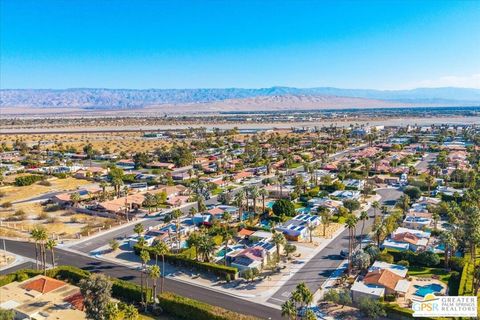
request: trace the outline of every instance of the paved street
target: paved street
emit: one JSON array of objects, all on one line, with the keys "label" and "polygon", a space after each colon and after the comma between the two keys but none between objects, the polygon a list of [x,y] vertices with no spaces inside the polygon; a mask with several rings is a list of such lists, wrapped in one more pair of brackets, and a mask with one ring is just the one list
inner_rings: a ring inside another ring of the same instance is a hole
[{"label": "paved street", "polygon": [[438,154],[436,153],[428,153],[426,157],[423,159],[415,166],[418,171],[420,171],[428,169],[429,164],[435,160]]},{"label": "paved street", "polygon": [[[330,275],[340,264],[345,259],[340,257],[340,250],[348,248],[348,230],[345,230],[327,246],[304,265],[304,267],[294,274],[267,302],[280,305],[288,299],[290,294],[298,283],[305,282],[313,292],[320,288]],[[381,204],[390,205],[403,194],[397,189],[388,189],[381,189],[376,192],[382,197]],[[365,232],[369,231],[373,223],[373,207],[368,210],[370,219],[365,222]],[[360,234],[362,222],[358,222],[357,227],[356,234]]]},{"label": "paved street", "polygon": [[[205,288],[166,278],[165,281],[165,290],[184,296],[199,300],[210,304],[215,305],[238,312],[266,319],[280,319],[281,317],[279,310],[263,305],[255,303],[222,293]],[[88,257],[63,250],[57,248],[56,253],[57,264],[62,265],[71,265],[93,272],[101,272],[113,277],[133,282],[140,283],[140,272],[123,266],[108,262],[97,260],[92,257]],[[34,258],[34,247],[33,243],[5,240],[6,244],[7,250],[26,257]],[[0,272],[0,274],[6,274],[25,267],[32,267],[32,265],[21,265]]]}]

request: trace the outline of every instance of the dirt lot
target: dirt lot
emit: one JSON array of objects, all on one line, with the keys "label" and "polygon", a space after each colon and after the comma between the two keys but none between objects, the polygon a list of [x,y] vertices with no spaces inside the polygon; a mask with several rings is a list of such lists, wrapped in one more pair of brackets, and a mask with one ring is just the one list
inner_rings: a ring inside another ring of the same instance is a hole
[{"label": "dirt lot", "polygon": [[[8,202],[12,202],[29,199],[53,192],[65,191],[78,189],[79,187],[90,184],[92,183],[90,181],[72,178],[61,179],[53,178],[48,180],[51,184],[51,186],[45,186],[38,183],[28,186],[16,187],[18,186],[4,186],[0,187],[0,192],[3,192],[5,194],[0,200],[1,203]],[[10,176],[10,179],[15,178],[15,176]]]},{"label": "dirt lot", "polygon": [[82,133],[60,134],[30,134],[6,135],[0,136],[0,143],[4,142],[11,146],[14,141],[18,139],[25,142],[29,145],[37,144],[40,142],[41,149],[46,149],[55,150],[61,147],[65,148],[72,147],[81,152],[84,145],[91,143],[96,150],[111,152],[122,152],[120,151],[131,152],[133,149],[135,152],[150,151],[154,150],[159,147],[171,144],[165,140],[148,138],[144,138],[142,132],[118,132],[116,133]]}]

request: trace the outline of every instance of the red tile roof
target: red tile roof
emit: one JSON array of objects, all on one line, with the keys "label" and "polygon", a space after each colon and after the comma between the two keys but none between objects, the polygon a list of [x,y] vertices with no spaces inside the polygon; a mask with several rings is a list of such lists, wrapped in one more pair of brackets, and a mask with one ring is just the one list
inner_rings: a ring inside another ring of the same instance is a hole
[{"label": "red tile roof", "polygon": [[79,292],[76,293],[66,298],[65,297],[64,301],[69,303],[76,309],[82,311],[84,310],[84,299],[83,295]]},{"label": "red tile roof", "polygon": [[66,285],[66,283],[62,281],[48,277],[44,276],[41,277],[33,280],[23,285],[23,288],[27,290],[33,290],[44,294],[50,292],[59,288],[65,285]]}]

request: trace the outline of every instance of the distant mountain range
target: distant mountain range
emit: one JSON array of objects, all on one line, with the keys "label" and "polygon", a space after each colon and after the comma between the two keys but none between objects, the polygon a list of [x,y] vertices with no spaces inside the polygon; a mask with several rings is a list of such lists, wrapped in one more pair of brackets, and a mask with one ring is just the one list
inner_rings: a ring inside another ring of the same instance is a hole
[{"label": "distant mountain range", "polygon": [[172,110],[172,106],[178,106],[193,107],[198,112],[204,107],[210,110],[221,111],[223,106],[236,111],[255,109],[305,109],[347,107],[386,107],[406,105],[431,106],[446,106],[480,106],[480,89],[460,88],[447,87],[443,88],[421,88],[409,90],[387,90],[343,89],[328,87],[306,88],[282,87],[253,89],[232,88],[218,89],[147,89],[143,90],[123,89],[96,89],[86,88],[57,90],[53,89],[0,89],[0,107],[9,109],[18,108],[24,110],[28,109],[49,108],[71,108],[87,110],[104,109],[112,110],[121,109],[156,108],[159,112],[165,105],[165,111]]}]

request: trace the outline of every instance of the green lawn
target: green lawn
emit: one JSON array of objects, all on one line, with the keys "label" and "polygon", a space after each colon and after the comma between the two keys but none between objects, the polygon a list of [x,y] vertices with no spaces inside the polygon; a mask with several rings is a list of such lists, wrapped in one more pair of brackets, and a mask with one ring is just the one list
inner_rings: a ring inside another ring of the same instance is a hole
[{"label": "green lawn", "polygon": [[410,276],[423,277],[427,277],[438,276],[440,281],[444,282],[447,285],[450,277],[450,273],[444,269],[438,268],[423,267],[411,266],[413,267],[409,267],[408,275]]},{"label": "green lawn", "polygon": [[217,188],[211,191],[212,195],[217,195],[223,192],[224,190],[222,188],[218,187]]}]

